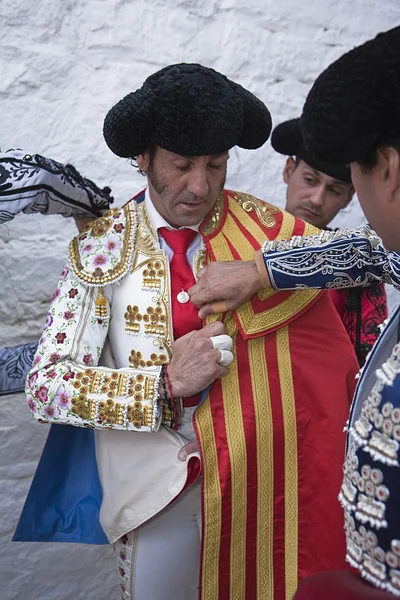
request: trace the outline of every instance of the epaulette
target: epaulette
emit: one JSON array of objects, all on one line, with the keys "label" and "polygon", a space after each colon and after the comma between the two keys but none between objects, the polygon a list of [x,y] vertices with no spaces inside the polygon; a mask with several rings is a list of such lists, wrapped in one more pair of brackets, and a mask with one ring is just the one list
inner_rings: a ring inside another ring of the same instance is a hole
[{"label": "epaulette", "polygon": [[129,273],[134,257],[134,246],[137,226],[136,217],[136,205],[135,200],[131,200],[122,208],[114,208],[104,213],[103,216],[89,223],[79,236],[75,237],[69,245],[69,258],[72,269],[77,278],[86,285],[96,287],[102,287],[116,282]]}]

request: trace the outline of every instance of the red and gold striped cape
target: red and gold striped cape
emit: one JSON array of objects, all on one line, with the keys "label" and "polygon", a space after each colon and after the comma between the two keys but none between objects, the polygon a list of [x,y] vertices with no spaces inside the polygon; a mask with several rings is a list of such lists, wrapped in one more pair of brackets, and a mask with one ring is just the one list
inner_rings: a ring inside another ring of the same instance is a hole
[{"label": "red and gold striped cape", "polygon": [[[354,352],[343,326],[327,294],[319,291],[276,292],[264,290],[250,302],[223,318],[228,332],[233,338],[235,359],[226,377],[215,382],[208,396],[196,412],[195,425],[203,461],[202,497],[203,501],[203,524],[200,600],[291,600],[300,579],[314,572],[345,567],[345,545],[342,510],[337,499],[342,477],[345,438],[343,428],[347,419],[358,367]],[[294,235],[310,235],[318,230],[287,213],[247,195],[224,191],[211,214],[201,227],[207,252],[207,261],[249,260],[265,239],[287,239]]]}]

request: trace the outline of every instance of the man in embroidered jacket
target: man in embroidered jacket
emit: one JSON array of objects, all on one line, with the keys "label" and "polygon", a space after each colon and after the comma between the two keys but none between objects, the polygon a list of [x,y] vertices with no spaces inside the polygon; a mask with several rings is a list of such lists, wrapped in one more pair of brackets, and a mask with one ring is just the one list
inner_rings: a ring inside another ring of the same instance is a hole
[{"label": "man in embroidered jacket", "polygon": [[[265,242],[254,263],[212,266],[203,272],[199,283],[191,291],[192,297],[202,308],[200,312],[204,315],[210,311],[212,298],[225,299],[229,308],[234,308],[261,288],[256,276],[257,266],[265,288],[282,289],[346,287],[364,285],[376,280],[391,284],[400,289],[400,26],[354,49],[332,64],[316,81],[306,101],[301,121],[303,137],[308,151],[320,159],[336,163],[343,160],[350,164],[353,183],[366,216],[374,231],[368,225],[358,229],[324,233],[308,238],[296,238],[288,242]],[[400,312],[398,307],[367,360],[358,384],[350,416],[344,474],[340,500],[345,510],[345,526],[347,542],[347,560],[369,584],[354,574],[333,572],[310,577],[300,587],[295,596],[296,600],[331,599],[357,600],[363,598],[379,599],[400,597],[400,526],[399,513],[400,491],[400,357],[399,326]],[[231,284],[225,280],[228,275],[231,280],[239,277],[247,292],[233,302]],[[217,289],[212,282],[226,281]]]},{"label": "man in embroidered jacket", "polygon": [[[271,125],[268,109],[253,95],[213,70],[196,65],[182,64],[168,67],[151,76],[140,89],[121,100],[107,115],[103,132],[109,146],[118,156],[135,157],[140,170],[147,173],[148,188],[120,209],[112,209],[70,244],[70,263],[63,271],[27,384],[28,403],[39,421],[95,428],[96,456],[103,494],[100,519],[108,539],[117,545],[122,598],[146,599],[279,600],[291,598],[300,579],[315,571],[344,567],[344,536],[339,525],[344,515],[335,501],[340,486],[344,439],[342,430],[347,417],[357,364],[349,340],[327,294],[317,291],[261,292],[239,309],[199,322],[196,308],[187,300],[186,257],[196,270],[204,261],[249,260],[263,239],[279,240],[318,232],[312,226],[247,194],[223,190],[230,147],[258,148],[268,137]],[[187,249],[178,249],[173,239],[188,237]],[[329,547],[319,550],[319,540],[330,539]],[[194,439],[200,452],[189,452]],[[185,335],[184,321],[191,328]]]}]

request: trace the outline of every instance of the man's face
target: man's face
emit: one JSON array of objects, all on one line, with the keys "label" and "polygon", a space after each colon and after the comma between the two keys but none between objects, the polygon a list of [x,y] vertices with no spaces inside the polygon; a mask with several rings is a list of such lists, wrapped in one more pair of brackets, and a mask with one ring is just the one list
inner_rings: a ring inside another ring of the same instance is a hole
[{"label": "man's face", "polygon": [[139,168],[147,173],[150,197],[155,207],[168,223],[175,227],[189,226],[199,224],[212,208],[225,184],[228,156],[228,152],[213,156],[185,157],[157,147],[154,155],[151,160],[148,153],[136,157]]},{"label": "man's face", "polygon": [[325,229],[339,211],[348,205],[354,193],[353,185],[342,182],[312,168],[302,160],[296,165],[295,160],[289,156],[283,174],[284,181],[287,185],[287,194],[286,211],[321,229]]}]

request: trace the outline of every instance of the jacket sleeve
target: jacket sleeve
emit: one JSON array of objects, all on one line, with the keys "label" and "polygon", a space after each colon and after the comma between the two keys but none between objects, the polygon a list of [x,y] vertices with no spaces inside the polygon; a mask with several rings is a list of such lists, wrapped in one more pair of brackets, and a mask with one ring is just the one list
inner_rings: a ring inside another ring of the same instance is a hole
[{"label": "jacket sleeve", "polygon": [[101,189],[92,181],[84,177],[70,164],[64,165],[56,161],[37,154],[30,154],[20,150],[10,150],[0,154],[0,224],[9,221],[20,212],[29,213],[60,214],[66,217],[98,217],[108,209],[113,200],[110,188],[106,187]]},{"label": "jacket sleeve", "polygon": [[370,227],[366,225],[354,230],[340,230],[333,232],[323,231],[318,235],[307,237],[296,236],[287,241],[266,241],[261,248],[261,252],[271,285],[276,290],[306,288],[320,288],[324,289],[353,287],[369,285],[373,280],[391,284],[400,290],[400,258],[397,253],[389,252],[384,248],[380,239]]},{"label": "jacket sleeve", "polygon": [[158,395],[158,386],[161,367],[143,370],[130,368],[114,369],[97,366],[107,337],[109,322],[109,301],[98,288],[82,285],[67,265],[62,274],[48,314],[46,323],[26,385],[28,403],[36,419],[40,421],[78,426],[149,432],[158,430],[161,419],[161,407]]}]

